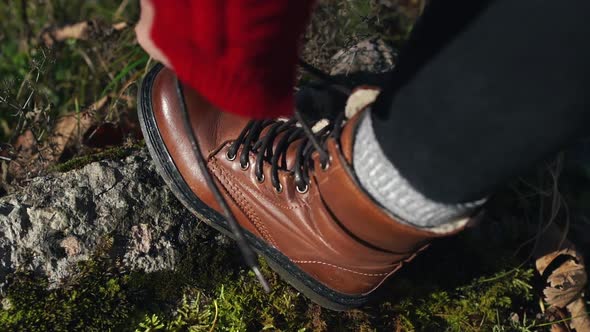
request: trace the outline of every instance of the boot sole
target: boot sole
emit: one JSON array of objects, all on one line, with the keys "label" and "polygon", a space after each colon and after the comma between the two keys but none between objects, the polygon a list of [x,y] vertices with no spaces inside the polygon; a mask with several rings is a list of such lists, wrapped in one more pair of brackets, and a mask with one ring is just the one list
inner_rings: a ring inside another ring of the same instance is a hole
[{"label": "boot sole", "polygon": [[[138,106],[139,120],[146,144],[156,166],[157,171],[179,201],[203,222],[231,238],[234,239],[227,222],[223,216],[200,200],[192,191],[182,177],[170,155],[164,143],[156,123],[151,104],[151,92],[154,79],[163,67],[158,64],[148,73],[141,83],[138,93]],[[332,310],[341,311],[361,306],[369,301],[369,295],[352,295],[341,293],[327,287],[302,270],[279,251],[270,246],[248,231],[244,230],[245,237],[248,242],[257,253],[265,258],[269,266],[291,285],[308,298],[321,306]]]}]

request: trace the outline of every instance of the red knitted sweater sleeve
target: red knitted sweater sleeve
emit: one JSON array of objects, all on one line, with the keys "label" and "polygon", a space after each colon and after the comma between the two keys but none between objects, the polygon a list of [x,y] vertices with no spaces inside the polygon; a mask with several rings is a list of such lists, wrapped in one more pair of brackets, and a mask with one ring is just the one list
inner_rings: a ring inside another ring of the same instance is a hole
[{"label": "red knitted sweater sleeve", "polygon": [[155,10],[155,15],[151,35],[155,45],[159,47],[169,60],[178,77],[222,110],[245,116],[257,118],[268,118],[293,114],[293,89],[298,52],[299,41],[309,18],[314,0],[152,0]]}]

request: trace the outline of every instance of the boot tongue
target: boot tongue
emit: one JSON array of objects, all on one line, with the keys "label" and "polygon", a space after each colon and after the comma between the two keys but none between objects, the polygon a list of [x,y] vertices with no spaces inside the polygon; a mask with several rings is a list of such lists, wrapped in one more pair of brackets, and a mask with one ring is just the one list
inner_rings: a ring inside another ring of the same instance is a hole
[{"label": "boot tongue", "polygon": [[228,141],[232,141],[236,139],[249,121],[251,119],[244,117],[226,112],[221,112],[219,116],[219,120],[218,124],[219,128],[224,130],[216,130],[216,140],[218,144],[221,144]]}]

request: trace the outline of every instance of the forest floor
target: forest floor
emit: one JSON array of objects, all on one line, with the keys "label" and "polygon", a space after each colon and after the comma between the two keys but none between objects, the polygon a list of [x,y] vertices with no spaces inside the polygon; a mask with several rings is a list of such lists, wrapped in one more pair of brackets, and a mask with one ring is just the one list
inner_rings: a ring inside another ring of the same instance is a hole
[{"label": "forest floor", "polygon": [[[246,268],[232,258],[237,252],[231,244],[217,244],[208,249],[203,243],[193,246],[175,270],[147,273],[121,268],[111,252],[112,243],[106,237],[87,262],[79,262],[74,275],[60,287],[48,289],[45,277],[24,269],[6,277],[11,286],[1,294],[0,330],[171,331],[443,331],[540,331],[560,328],[568,332],[573,318],[567,309],[553,307],[543,293],[553,272],[566,262],[583,263],[561,252],[556,255],[563,259],[540,274],[534,260],[558,247],[550,240],[565,235],[582,254],[590,251],[590,203],[590,144],[582,143],[541,164],[499,190],[487,205],[488,216],[479,224],[456,237],[439,241],[385,285],[381,295],[365,307],[345,312],[331,312],[312,303],[280,280],[261,262],[274,290],[270,295],[264,294]],[[102,160],[143,160],[145,149],[136,119],[136,97],[138,82],[154,63],[136,43],[133,28],[139,13],[137,0],[70,1],[62,0],[4,2],[0,8],[0,198],[15,197],[40,176],[51,174],[75,174],[90,163]],[[379,38],[395,49],[401,49],[424,5],[420,0],[321,0],[305,38],[304,60],[329,72],[334,54],[365,39]],[[583,284],[573,293],[588,304],[581,294],[590,290]]]}]

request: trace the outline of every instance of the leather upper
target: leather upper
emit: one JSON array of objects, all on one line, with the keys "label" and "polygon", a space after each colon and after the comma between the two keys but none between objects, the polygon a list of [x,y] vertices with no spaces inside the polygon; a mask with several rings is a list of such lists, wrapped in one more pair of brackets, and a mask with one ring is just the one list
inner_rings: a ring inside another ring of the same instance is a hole
[{"label": "leather upper", "polygon": [[[358,114],[347,122],[343,129],[340,139],[329,138],[326,144],[330,157],[329,167],[325,170],[321,167],[317,151],[312,157],[315,165],[309,190],[302,194],[297,191],[292,172],[279,169],[279,176],[283,189],[279,194],[270,182],[270,166],[265,160],[264,173],[265,180],[261,183],[256,177],[254,169],[256,154],[250,153],[250,167],[243,170],[237,157],[232,161],[227,156],[228,147],[247,123],[248,119],[218,111],[191,89],[185,89],[185,96],[194,132],[202,150],[207,156],[208,166],[240,225],[280,251],[303,270],[330,288],[345,294],[365,294],[373,290],[406,261],[410,260],[431,239],[442,235],[416,229],[398,222],[372,200],[359,186],[351,168],[352,143],[356,126],[363,113]],[[157,125],[166,146],[180,174],[195,194],[210,207],[220,211],[218,204],[206,184],[193,157],[179,110],[180,105],[175,90],[175,76],[169,69],[162,69],[156,78],[153,86],[152,103]],[[296,149],[291,147],[287,154],[288,164],[292,164]]]}]

